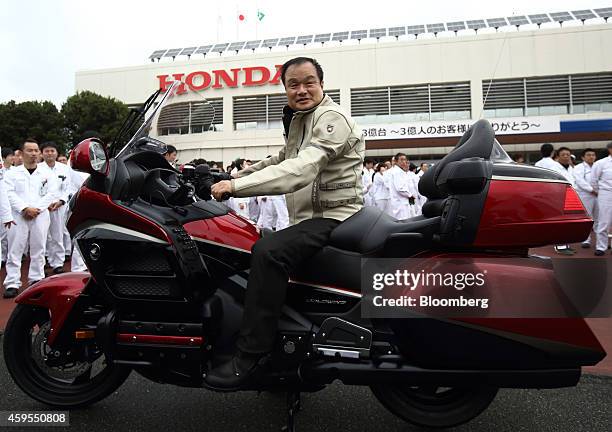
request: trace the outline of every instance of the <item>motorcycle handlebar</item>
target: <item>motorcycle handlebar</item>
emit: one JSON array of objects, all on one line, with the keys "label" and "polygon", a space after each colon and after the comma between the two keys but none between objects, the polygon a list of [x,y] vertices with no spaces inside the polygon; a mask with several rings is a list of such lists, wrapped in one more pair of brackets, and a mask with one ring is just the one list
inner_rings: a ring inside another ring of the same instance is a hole
[{"label": "motorcycle handlebar", "polygon": [[[211,171],[208,165],[203,164],[196,167],[194,171],[194,175],[192,181],[196,188],[196,192],[199,197],[206,200],[210,199],[212,185],[224,180],[231,180],[232,176],[228,173]],[[221,198],[222,201],[229,199],[231,195],[225,192]]]}]

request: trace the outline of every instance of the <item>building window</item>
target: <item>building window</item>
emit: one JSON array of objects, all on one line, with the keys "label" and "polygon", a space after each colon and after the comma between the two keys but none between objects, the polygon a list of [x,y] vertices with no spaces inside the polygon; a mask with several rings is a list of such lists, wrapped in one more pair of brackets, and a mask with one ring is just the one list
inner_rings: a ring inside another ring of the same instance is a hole
[{"label": "building window", "polygon": [[351,89],[351,114],[355,117],[360,117],[360,121],[364,123],[372,123],[412,121],[446,120],[469,119],[471,114],[470,86],[468,82],[460,83],[427,84],[407,86],[355,89]]},{"label": "building window", "polygon": [[158,135],[189,134],[223,130],[223,104],[222,99],[214,99],[210,100],[193,102],[183,102],[170,105],[163,107],[163,108],[157,123]]},{"label": "building window", "polygon": [[612,73],[600,74],[566,75],[503,80],[483,81],[484,116],[491,117],[539,116],[612,111]]},{"label": "building window", "polygon": [[[235,130],[256,129],[282,129],[282,124],[283,108],[286,104],[287,99],[285,93],[280,94],[238,97],[233,97],[233,118]],[[339,103],[339,90],[326,90],[325,93],[331,97],[335,102]]]}]

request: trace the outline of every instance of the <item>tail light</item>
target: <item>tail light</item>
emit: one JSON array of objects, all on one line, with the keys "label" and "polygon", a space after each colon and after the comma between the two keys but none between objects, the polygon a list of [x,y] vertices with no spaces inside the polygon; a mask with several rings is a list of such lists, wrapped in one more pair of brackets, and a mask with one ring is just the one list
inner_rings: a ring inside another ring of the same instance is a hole
[{"label": "tail light", "polygon": [[576,192],[569,184],[566,188],[564,206],[563,210],[564,214],[586,214],[585,209],[579,197]]}]

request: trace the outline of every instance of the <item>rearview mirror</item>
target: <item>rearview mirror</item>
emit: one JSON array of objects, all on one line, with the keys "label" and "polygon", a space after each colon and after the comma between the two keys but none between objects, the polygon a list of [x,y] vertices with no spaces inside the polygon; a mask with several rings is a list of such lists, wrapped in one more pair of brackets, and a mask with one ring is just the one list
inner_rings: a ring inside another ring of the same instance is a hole
[{"label": "rearview mirror", "polygon": [[71,167],[76,170],[90,174],[95,174],[108,175],[108,155],[105,146],[96,138],[88,138],[79,143],[72,152],[70,158]]}]

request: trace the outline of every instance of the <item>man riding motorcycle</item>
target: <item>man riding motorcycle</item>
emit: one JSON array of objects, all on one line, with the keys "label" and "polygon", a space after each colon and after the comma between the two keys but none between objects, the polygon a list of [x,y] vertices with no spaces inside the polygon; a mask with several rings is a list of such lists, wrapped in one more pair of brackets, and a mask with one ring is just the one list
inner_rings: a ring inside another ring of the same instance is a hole
[{"label": "man riding motorcycle", "polygon": [[220,182],[212,186],[212,194],[217,199],[228,193],[236,197],[285,194],[292,226],[260,239],[252,250],[251,267],[245,303],[245,310],[235,356],[229,361],[210,371],[205,380],[210,387],[222,390],[234,390],[246,383],[264,356],[272,350],[281,309],[285,301],[289,273],[301,263],[312,256],[327,244],[331,231],[341,222],[361,209],[363,202],[361,171],[365,150],[365,144],[360,130],[353,119],[323,91],[323,70],[313,58],[297,57],[285,63],[282,68],[281,79],[285,88],[288,102],[284,109],[283,120],[286,144],[276,156],[261,161],[235,174],[234,179]]}]

